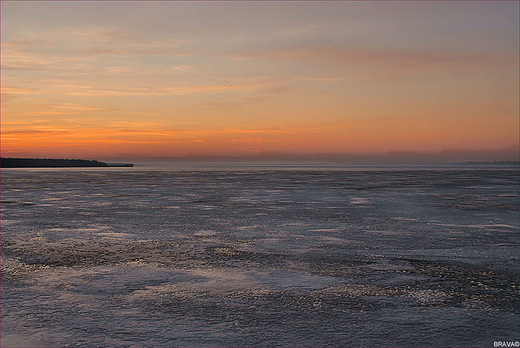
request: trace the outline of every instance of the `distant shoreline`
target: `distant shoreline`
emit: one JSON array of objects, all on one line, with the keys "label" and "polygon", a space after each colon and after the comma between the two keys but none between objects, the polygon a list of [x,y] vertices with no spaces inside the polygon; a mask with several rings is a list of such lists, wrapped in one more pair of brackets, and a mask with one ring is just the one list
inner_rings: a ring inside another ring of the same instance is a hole
[{"label": "distant shoreline", "polygon": [[0,168],[49,168],[72,167],[133,167],[133,164],[129,163],[116,163],[110,164],[95,160],[69,159],[25,158],[0,158]]},{"label": "distant shoreline", "polygon": [[[165,163],[161,165],[178,165],[182,166],[186,165],[223,166],[230,165],[234,166],[238,165],[257,166],[316,166],[418,166],[431,165],[436,166],[458,166],[462,167],[469,166],[510,166],[512,165],[519,166],[520,162],[516,161],[478,161],[444,162],[421,162],[417,163],[413,162],[408,163],[404,162],[388,163],[346,163],[326,161],[326,157],[323,162],[300,161],[292,160],[268,162],[256,162],[249,158],[218,158],[203,157],[195,159],[177,158],[173,162]],[[10,158],[0,157],[0,168],[65,168],[76,167],[80,168],[97,167],[134,167],[133,163],[108,163],[96,160],[74,159],[23,158]]]},{"label": "distant shoreline", "polygon": [[495,161],[491,162],[465,162],[459,164],[466,165],[520,165],[520,162],[518,161]]}]

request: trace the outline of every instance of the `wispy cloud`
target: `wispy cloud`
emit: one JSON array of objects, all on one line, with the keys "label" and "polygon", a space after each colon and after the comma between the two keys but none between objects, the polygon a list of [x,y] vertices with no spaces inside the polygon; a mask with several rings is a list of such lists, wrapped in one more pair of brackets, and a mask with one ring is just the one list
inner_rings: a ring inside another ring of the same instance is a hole
[{"label": "wispy cloud", "polygon": [[413,72],[448,73],[479,70],[493,68],[505,68],[514,69],[518,68],[518,54],[488,54],[452,51],[430,51],[422,49],[408,50],[350,47],[345,47],[340,45],[315,43],[296,45],[290,47],[268,48],[261,50],[254,49],[244,50],[237,49],[228,51],[226,55],[246,60],[259,60],[286,61],[298,63],[325,65],[332,64],[347,67],[359,67],[368,69],[391,76],[397,73],[402,74]]},{"label": "wispy cloud", "polygon": [[31,31],[22,36],[13,37],[2,41],[2,70],[9,70],[84,72],[95,71],[99,73],[100,65],[98,59],[102,56],[119,56],[124,57],[146,55],[157,56],[183,54],[177,48],[186,41],[170,37],[160,38],[151,38],[136,30],[119,30],[94,26],[87,27],[38,31]]},{"label": "wispy cloud", "polygon": [[295,77],[294,79],[297,81],[311,82],[316,83],[336,83],[340,82],[344,80],[343,78],[325,78],[307,77]]}]

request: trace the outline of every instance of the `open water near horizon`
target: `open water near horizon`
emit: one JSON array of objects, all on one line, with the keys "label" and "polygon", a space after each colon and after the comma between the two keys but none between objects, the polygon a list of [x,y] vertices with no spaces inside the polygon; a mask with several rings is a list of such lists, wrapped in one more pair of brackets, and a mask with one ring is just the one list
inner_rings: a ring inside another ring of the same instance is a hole
[{"label": "open water near horizon", "polygon": [[433,347],[493,347],[495,342],[519,342],[519,166],[452,166],[292,167],[229,167],[1,169],[1,331],[2,347]]}]

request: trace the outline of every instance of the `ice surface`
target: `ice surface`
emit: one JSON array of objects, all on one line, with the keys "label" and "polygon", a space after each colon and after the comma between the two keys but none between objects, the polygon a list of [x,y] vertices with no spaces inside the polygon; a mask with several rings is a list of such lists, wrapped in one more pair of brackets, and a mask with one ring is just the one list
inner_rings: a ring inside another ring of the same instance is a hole
[{"label": "ice surface", "polygon": [[203,168],[184,170],[144,168],[14,170],[1,170],[2,249],[2,346],[117,346],[160,347],[183,346],[370,346],[425,346],[490,347],[494,341],[519,341],[519,310],[519,167],[445,167],[325,168]]}]

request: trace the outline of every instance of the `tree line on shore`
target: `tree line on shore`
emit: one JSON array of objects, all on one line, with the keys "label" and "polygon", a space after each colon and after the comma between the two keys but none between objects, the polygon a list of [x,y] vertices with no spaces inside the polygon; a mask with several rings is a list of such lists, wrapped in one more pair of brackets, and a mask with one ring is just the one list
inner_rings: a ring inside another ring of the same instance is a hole
[{"label": "tree line on shore", "polygon": [[51,168],[60,167],[133,167],[133,164],[107,164],[107,163],[95,160],[69,159],[58,159],[36,158],[6,158],[0,157],[0,168],[30,168],[47,167]]}]

